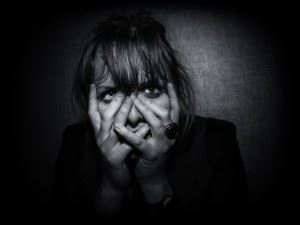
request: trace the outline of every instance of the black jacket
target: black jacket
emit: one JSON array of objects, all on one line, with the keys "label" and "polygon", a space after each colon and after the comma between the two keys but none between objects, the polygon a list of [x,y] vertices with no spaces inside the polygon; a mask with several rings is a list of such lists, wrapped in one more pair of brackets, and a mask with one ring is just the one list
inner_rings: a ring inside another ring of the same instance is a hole
[{"label": "black jacket", "polygon": [[[247,202],[247,187],[244,166],[242,161],[236,136],[236,127],[231,123],[226,121],[195,116],[190,132],[183,141],[177,143],[170,158],[168,170],[168,178],[180,207],[180,214],[187,214],[196,215],[208,209],[229,209],[233,208],[240,209],[245,207]],[[98,151],[96,146],[92,129],[89,125],[83,123],[69,126],[68,126],[64,132],[62,145],[57,160],[54,176],[54,182],[52,200],[56,215],[64,216],[68,215],[73,217],[87,215],[97,219],[94,207],[94,199],[97,188],[101,181],[101,167],[99,164]],[[135,195],[127,198],[124,203],[123,210],[128,216],[133,212],[142,215],[143,205],[143,198],[138,188],[133,183],[132,186],[135,191]]]}]

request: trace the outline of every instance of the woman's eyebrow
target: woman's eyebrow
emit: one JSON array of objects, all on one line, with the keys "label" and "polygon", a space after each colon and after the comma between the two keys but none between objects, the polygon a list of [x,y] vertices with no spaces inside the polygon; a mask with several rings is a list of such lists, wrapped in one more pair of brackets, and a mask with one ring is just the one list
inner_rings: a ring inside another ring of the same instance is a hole
[{"label": "woman's eyebrow", "polygon": [[108,89],[117,88],[113,85],[96,85],[96,88],[101,89]]}]

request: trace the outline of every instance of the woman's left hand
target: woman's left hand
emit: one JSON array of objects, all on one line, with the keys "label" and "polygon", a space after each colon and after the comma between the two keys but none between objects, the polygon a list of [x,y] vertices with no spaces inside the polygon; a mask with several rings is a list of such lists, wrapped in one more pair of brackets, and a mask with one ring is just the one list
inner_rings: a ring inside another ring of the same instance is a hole
[{"label": "woman's left hand", "polygon": [[166,177],[165,165],[167,159],[166,154],[174,144],[176,140],[174,139],[169,139],[165,134],[165,126],[173,122],[178,123],[180,110],[178,99],[173,86],[170,82],[168,85],[168,90],[170,110],[160,107],[156,104],[146,99],[141,100],[140,98],[133,97],[134,105],[143,116],[149,126],[148,129],[151,130],[151,137],[145,139],[138,134],[130,131],[125,127],[121,125],[119,127],[116,123],[115,128],[120,135],[129,143],[141,152],[141,156],[137,162],[135,170],[138,182],[142,184],[157,184],[165,181]]}]

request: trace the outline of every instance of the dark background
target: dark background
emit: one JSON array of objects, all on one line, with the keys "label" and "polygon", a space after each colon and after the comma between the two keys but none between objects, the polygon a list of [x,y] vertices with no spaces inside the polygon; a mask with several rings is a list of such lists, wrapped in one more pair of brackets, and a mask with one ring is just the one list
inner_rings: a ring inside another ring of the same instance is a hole
[{"label": "dark background", "polygon": [[19,4],[11,10],[6,35],[10,42],[7,66],[12,73],[8,83],[9,109],[9,129],[11,136],[10,143],[13,160],[9,167],[9,205],[17,212],[25,212],[28,216],[47,211],[53,169],[62,138],[62,133],[66,125],[78,122],[78,116],[71,111],[70,96],[72,78],[81,52],[83,38],[90,29],[109,13],[124,12],[130,13],[142,9],[150,10],[154,16],[166,26],[168,37],[172,45],[181,52],[181,60],[189,68],[196,91],[198,106],[197,111],[200,115],[228,120],[235,123],[242,156],[244,160],[248,179],[250,208],[257,214],[262,214],[267,210],[273,209],[281,211],[293,210],[292,204],[295,200],[294,171],[292,160],[297,149],[292,143],[296,135],[296,119],[294,109],[297,103],[293,90],[296,85],[297,70],[292,69],[296,60],[296,44],[297,14],[293,5],[287,3],[274,3],[247,1],[240,3],[222,3],[214,1],[198,3],[185,1],[185,4],[172,2],[162,4],[158,2],[143,3],[120,3],[110,0],[110,4],[106,3],[77,4],[73,3],[62,5],[61,3]]}]

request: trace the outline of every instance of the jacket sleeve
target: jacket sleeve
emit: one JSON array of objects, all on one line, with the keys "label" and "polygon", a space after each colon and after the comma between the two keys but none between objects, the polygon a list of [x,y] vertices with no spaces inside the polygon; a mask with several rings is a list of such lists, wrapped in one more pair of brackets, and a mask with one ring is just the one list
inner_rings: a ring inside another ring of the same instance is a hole
[{"label": "jacket sleeve", "polygon": [[212,163],[213,176],[209,186],[208,205],[211,206],[223,206],[238,207],[247,205],[247,185],[245,171],[236,135],[236,128],[234,124],[224,121],[218,121],[211,121],[210,126],[211,130],[208,138],[209,145],[210,145],[209,152]]}]

